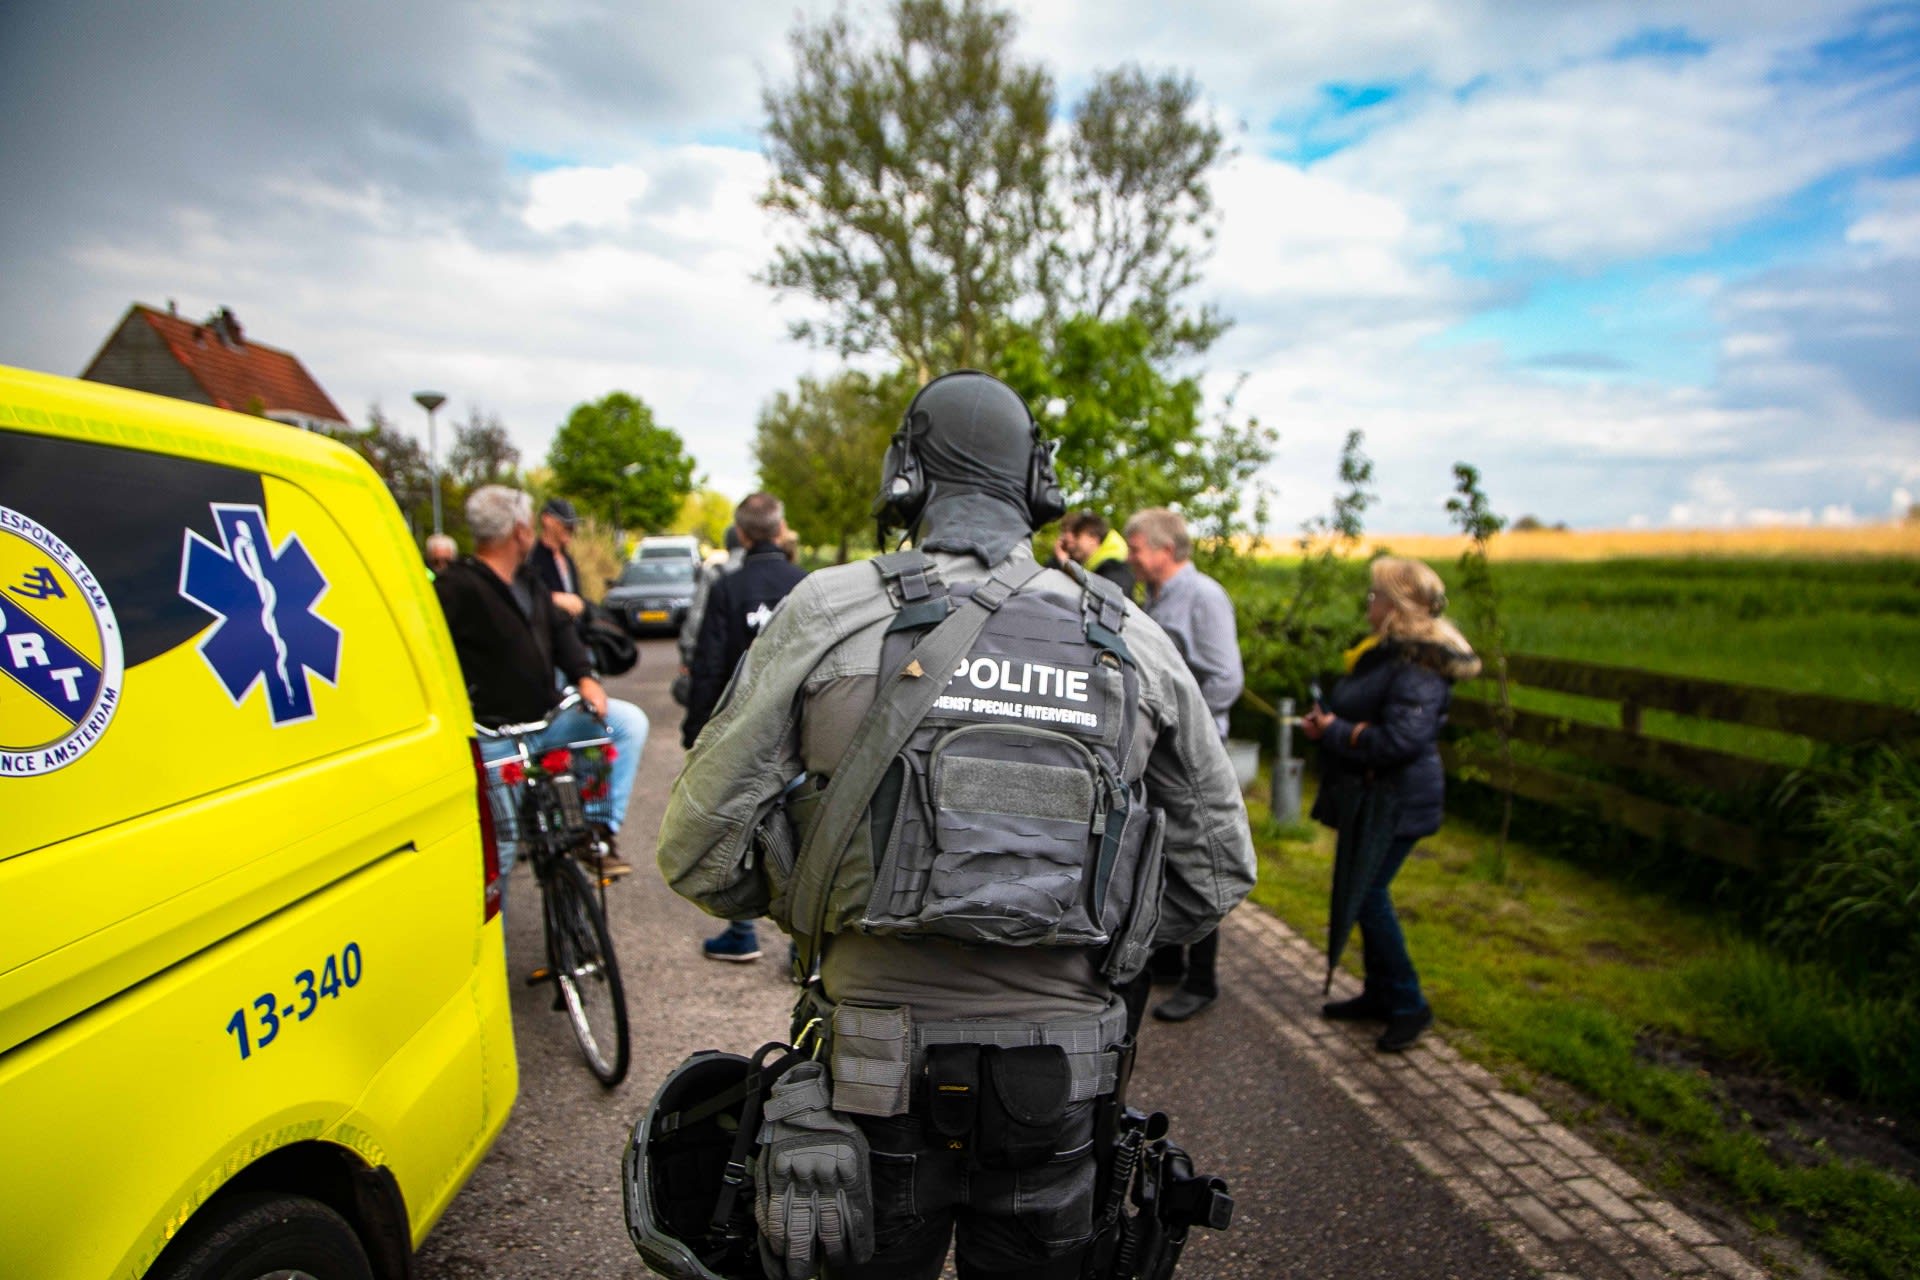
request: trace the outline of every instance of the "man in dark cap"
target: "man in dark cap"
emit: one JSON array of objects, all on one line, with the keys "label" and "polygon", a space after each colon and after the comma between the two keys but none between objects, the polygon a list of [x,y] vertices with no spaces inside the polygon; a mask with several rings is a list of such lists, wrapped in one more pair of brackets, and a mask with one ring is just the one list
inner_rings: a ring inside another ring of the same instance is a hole
[{"label": "man in dark cap", "polygon": [[579,572],[569,550],[577,520],[575,508],[567,498],[555,496],[546,501],[539,515],[539,539],[530,556],[530,561],[536,574],[551,593],[553,604],[569,618],[577,620],[586,608],[581,594]]},{"label": "man in dark cap", "polygon": [[959,1276],[1079,1277],[1095,1228],[1096,1114],[1107,1115],[1132,1042],[1116,986],[1136,975],[1154,945],[1200,937],[1250,890],[1255,860],[1237,783],[1193,677],[1164,633],[1102,578],[1033,561],[1031,531],[1062,514],[1050,453],[1020,396],[992,376],[965,370],[933,381],[914,398],[886,456],[876,516],[907,531],[915,549],[814,572],[799,583],[744,657],[673,788],[658,844],[659,867],[675,890],[726,919],[766,913],[798,942],[796,1028],[810,1028],[831,1068],[831,1091],[797,1067],[776,1089],[755,1206],[764,1251],[795,1278],[822,1261],[836,1280],[933,1280],[956,1235]]}]

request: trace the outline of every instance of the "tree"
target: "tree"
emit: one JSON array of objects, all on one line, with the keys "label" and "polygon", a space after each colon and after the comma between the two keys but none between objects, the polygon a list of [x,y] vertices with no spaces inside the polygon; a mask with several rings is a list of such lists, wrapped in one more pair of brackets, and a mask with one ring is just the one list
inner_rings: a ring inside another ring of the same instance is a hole
[{"label": "tree", "polygon": [[794,324],[794,334],[847,355],[884,350],[928,378],[935,368],[981,365],[989,329],[1032,290],[1028,261],[1043,227],[1053,86],[1045,70],[1013,56],[1014,19],[978,0],[897,0],[890,39],[865,47],[843,11],[791,36],[797,72],[792,86],[764,94],[766,151],[773,171],[762,205],[798,226],[798,240],[778,247],[764,279],[779,290],[801,292],[826,304],[826,316]]},{"label": "tree", "polygon": [[1155,331],[1145,318],[1130,313],[1109,321],[1078,314],[1047,330],[1038,325],[1022,327],[1008,341],[993,369],[1033,405],[1061,402],[1065,412],[1042,423],[1046,434],[1060,442],[1055,461],[1068,505],[1104,512],[1115,524],[1144,506],[1180,507],[1200,538],[1224,539],[1245,528],[1249,515],[1256,525],[1264,521],[1265,490],[1255,480],[1272,455],[1276,434],[1252,420],[1236,421],[1230,402],[1208,427],[1198,380],[1166,374],[1154,360]]},{"label": "tree", "polygon": [[521,453],[512,443],[508,430],[497,414],[484,414],[476,408],[471,410],[466,424],[455,424],[455,438],[447,459],[445,471],[464,494],[482,485],[494,483],[514,484]]},{"label": "tree", "polygon": [[1489,543],[1506,525],[1505,519],[1493,511],[1481,486],[1480,472],[1470,464],[1461,462],[1454,465],[1455,493],[1445,504],[1453,521],[1470,540],[1459,558],[1462,595],[1467,603],[1475,646],[1497,684],[1496,729],[1503,773],[1497,784],[1502,792],[1502,815],[1497,846],[1488,865],[1489,875],[1497,884],[1505,881],[1508,872],[1507,849],[1511,824],[1515,772],[1512,745],[1516,718],[1509,683],[1504,624],[1489,556]]},{"label": "tree", "polygon": [[1249,688],[1292,697],[1305,705],[1313,682],[1338,671],[1343,652],[1366,631],[1363,600],[1368,576],[1367,563],[1356,554],[1364,529],[1364,515],[1374,496],[1371,489],[1373,466],[1363,449],[1364,433],[1354,429],[1345,436],[1338,469],[1340,487],[1328,512],[1304,520],[1296,544],[1300,558],[1291,586],[1291,596],[1277,575],[1247,570],[1243,562],[1220,575],[1234,601]]},{"label": "tree", "polygon": [[1224,154],[1220,130],[1198,112],[1199,87],[1191,78],[1164,74],[1153,77],[1136,65],[1098,74],[1074,114],[1072,133],[1054,178],[1061,221],[1042,267],[1041,288],[1050,318],[1081,313],[1099,320],[1129,314],[1145,322],[1154,336],[1156,355],[1206,349],[1226,325],[1208,308],[1192,315],[1182,310],[1177,297],[1198,281],[1200,263],[1213,234],[1213,204],[1207,176]]},{"label": "tree", "polygon": [[726,529],[732,524],[735,502],[726,495],[715,489],[702,487],[689,494],[683,501],[679,513],[666,531],[670,533],[697,536],[710,545],[720,545],[724,540]]},{"label": "tree", "polygon": [[577,405],[556,434],[547,458],[560,492],[619,530],[629,523],[643,529],[663,528],[675,517],[685,496],[691,491],[694,464],[677,432],[655,424],[650,408],[635,395],[615,391],[596,402]]},{"label": "tree", "polygon": [[421,537],[429,529],[431,518],[432,472],[424,449],[418,440],[398,429],[377,404],[370,407],[367,428],[335,428],[324,433],[351,448],[368,462],[392,495],[410,529]]},{"label": "tree", "polygon": [[872,508],[886,445],[917,385],[913,373],[906,370],[878,377],[850,370],[823,381],[803,377],[795,394],[780,393],[763,409],[756,427],[754,451],[763,487],[784,500],[788,522],[806,544],[838,546],[838,562],[846,563],[853,540],[872,528]]},{"label": "tree", "polygon": [[1353,575],[1341,572],[1364,532],[1364,513],[1375,498],[1371,489],[1374,465],[1363,450],[1364,432],[1350,429],[1344,441],[1337,472],[1343,489],[1335,497],[1330,515],[1317,515],[1303,522],[1296,544],[1300,554],[1295,595],[1280,623],[1281,632],[1300,638],[1307,621],[1351,584]]}]

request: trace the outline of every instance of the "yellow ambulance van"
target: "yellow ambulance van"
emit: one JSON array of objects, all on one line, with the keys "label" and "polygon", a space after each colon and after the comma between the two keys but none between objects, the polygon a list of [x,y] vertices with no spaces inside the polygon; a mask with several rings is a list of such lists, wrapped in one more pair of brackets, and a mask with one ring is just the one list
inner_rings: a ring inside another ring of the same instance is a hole
[{"label": "yellow ambulance van", "polygon": [[504,964],[496,851],[458,662],[427,577],[394,504],[369,466],[340,444],[275,422],[77,381],[0,368],[0,1276],[29,1280],[396,1277],[506,1122],[517,1084]]}]

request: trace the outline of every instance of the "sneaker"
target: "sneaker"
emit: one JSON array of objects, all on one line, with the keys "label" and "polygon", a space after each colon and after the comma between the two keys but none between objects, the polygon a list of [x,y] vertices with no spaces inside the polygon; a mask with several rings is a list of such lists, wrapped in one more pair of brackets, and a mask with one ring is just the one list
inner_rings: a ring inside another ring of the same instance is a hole
[{"label": "sneaker", "polygon": [[704,941],[702,945],[703,954],[709,959],[736,963],[753,962],[762,956],[755,931],[747,930],[737,931],[730,928],[718,935]]},{"label": "sneaker", "polygon": [[1341,1001],[1322,1004],[1321,1013],[1325,1019],[1337,1021],[1361,1021],[1368,1020],[1387,1021],[1389,1016],[1384,1004],[1374,996],[1363,993],[1362,995]]},{"label": "sneaker", "polygon": [[1158,1021],[1179,1022],[1192,1018],[1212,1005],[1217,997],[1182,989],[1154,1008],[1151,1013]]},{"label": "sneaker", "polygon": [[1375,1043],[1380,1052],[1401,1053],[1414,1045],[1433,1021],[1433,1014],[1430,1005],[1412,1014],[1394,1016],[1388,1019],[1386,1029]]}]

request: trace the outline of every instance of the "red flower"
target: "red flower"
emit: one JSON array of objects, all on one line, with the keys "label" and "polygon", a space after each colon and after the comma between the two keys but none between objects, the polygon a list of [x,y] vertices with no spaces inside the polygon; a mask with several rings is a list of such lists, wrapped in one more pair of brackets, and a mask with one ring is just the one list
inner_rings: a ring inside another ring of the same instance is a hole
[{"label": "red flower", "polygon": [[499,773],[500,782],[507,786],[517,786],[525,782],[526,772],[520,760],[508,760],[500,766]]},{"label": "red flower", "polygon": [[610,763],[618,758],[617,748],[613,744],[609,743],[602,749],[604,753],[604,758],[606,762]]},{"label": "red flower", "polygon": [[570,751],[566,748],[555,748],[544,754],[540,760],[541,767],[549,773],[558,773],[566,771],[571,763]]}]

